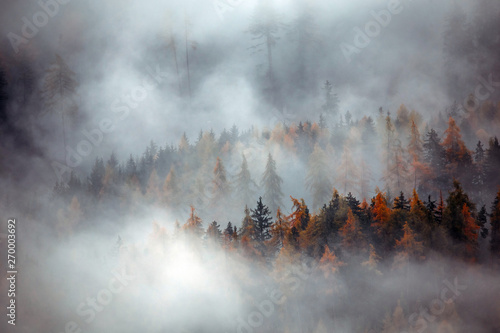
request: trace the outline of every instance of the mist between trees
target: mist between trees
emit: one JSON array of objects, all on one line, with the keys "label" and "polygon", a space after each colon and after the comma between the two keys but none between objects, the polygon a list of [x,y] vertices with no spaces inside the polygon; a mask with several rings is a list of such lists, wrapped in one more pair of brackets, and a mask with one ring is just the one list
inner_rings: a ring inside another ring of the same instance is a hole
[{"label": "mist between trees", "polygon": [[[17,2],[2,2],[0,25],[5,37],[0,50],[0,211],[18,221],[19,272],[16,282],[16,332],[391,332],[499,332],[500,302],[500,187],[499,20],[500,7],[495,1],[413,1],[394,8],[395,1],[346,2],[342,1],[210,1],[124,2],[90,0],[85,2],[45,1],[44,7]],[[352,40],[358,51],[347,64],[341,44]],[[123,289],[117,287],[116,271],[130,277]],[[351,28],[361,26],[371,41],[358,39]],[[11,32],[29,31],[29,35],[14,40]],[[0,237],[0,248],[5,248],[7,239]],[[0,321],[0,331],[6,331],[6,321]],[[8,281],[0,278],[1,291]]]}]

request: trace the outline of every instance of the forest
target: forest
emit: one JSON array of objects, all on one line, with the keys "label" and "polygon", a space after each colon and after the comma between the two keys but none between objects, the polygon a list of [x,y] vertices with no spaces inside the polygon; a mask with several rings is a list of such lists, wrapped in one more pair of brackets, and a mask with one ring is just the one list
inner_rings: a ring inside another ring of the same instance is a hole
[{"label": "forest", "polygon": [[16,320],[0,322],[1,332],[231,332],[344,333],[500,332],[500,5],[491,0],[427,2],[365,0],[361,5],[322,0],[312,1],[169,1],[152,3],[42,0],[37,4],[10,3],[0,4],[0,201],[1,306],[8,305],[13,283],[8,265],[11,228],[4,223],[16,218]]}]

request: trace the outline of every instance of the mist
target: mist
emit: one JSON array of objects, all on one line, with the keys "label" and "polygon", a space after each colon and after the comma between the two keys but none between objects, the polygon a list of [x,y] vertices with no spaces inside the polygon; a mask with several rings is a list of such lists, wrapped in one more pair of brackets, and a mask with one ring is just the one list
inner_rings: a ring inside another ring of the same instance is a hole
[{"label": "mist", "polygon": [[105,1],[42,0],[21,2],[8,0],[0,4],[0,225],[2,332],[450,332],[499,332],[500,252],[500,144],[500,4],[494,1],[366,0],[353,2],[316,0]]}]

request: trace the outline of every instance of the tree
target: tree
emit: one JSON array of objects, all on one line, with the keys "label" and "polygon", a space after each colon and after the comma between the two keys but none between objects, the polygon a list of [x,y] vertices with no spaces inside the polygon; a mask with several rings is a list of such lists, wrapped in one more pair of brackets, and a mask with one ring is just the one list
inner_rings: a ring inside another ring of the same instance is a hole
[{"label": "tree", "polygon": [[423,145],[424,151],[424,160],[430,167],[434,175],[429,182],[434,189],[435,193],[441,188],[445,186],[445,181],[442,176],[445,165],[445,151],[442,145],[439,136],[435,130],[431,129],[426,135],[425,141]]},{"label": "tree", "polygon": [[329,177],[330,169],[328,164],[326,155],[319,145],[316,142],[314,149],[309,158],[308,171],[306,178],[306,187],[312,192],[313,200],[313,208],[316,209],[328,199],[332,191],[332,186]]},{"label": "tree", "polygon": [[271,236],[270,243],[272,248],[279,252],[285,245],[286,240],[290,230],[288,222],[282,214],[280,209],[278,208],[276,215],[276,221],[272,224],[270,232]]},{"label": "tree", "polygon": [[162,190],[163,190],[163,194],[164,202],[168,205],[173,208],[178,207],[181,201],[180,199],[181,195],[179,181],[175,172],[174,166],[172,165],[168,174],[164,182]]},{"label": "tree", "polygon": [[461,174],[469,168],[472,164],[472,160],[471,155],[461,138],[460,130],[456,123],[454,119],[450,117],[448,123],[448,127],[445,132],[445,137],[443,140],[442,145],[445,149],[446,167],[449,173],[454,177],[456,177]]},{"label": "tree", "polygon": [[255,223],[250,214],[250,211],[246,205],[244,212],[245,216],[242,221],[242,226],[240,229],[239,235],[242,237],[246,236],[247,237],[251,240],[256,240],[257,236],[257,229]]},{"label": "tree", "polygon": [[265,171],[262,177],[261,185],[264,189],[264,194],[263,198],[266,203],[272,212],[276,212],[279,207],[283,206],[282,200],[283,194],[281,190],[281,185],[283,182],[282,178],[277,174],[276,169],[276,163],[273,159],[271,154],[269,153]]},{"label": "tree", "polygon": [[465,229],[467,225],[468,221],[465,220],[465,216],[463,212],[464,203],[472,213],[475,214],[475,206],[469,198],[462,188],[460,183],[455,179],[453,183],[454,189],[448,193],[449,195],[446,201],[447,203],[443,216],[443,222],[448,229],[452,238],[458,242],[463,242],[467,241],[467,236],[465,233]]},{"label": "tree", "polygon": [[500,258],[500,189],[496,195],[494,202],[492,204],[490,216],[491,232],[490,248],[492,253],[497,259]]},{"label": "tree", "polygon": [[257,185],[251,177],[250,172],[248,168],[248,164],[244,154],[242,154],[242,162],[240,172],[237,174],[235,182],[235,189],[244,205],[248,205],[252,201],[255,194],[255,190],[253,189],[257,187]]},{"label": "tree", "polygon": [[480,234],[483,239],[487,237],[489,232],[488,228],[487,227],[487,218],[488,214],[487,214],[485,205],[483,205],[478,213],[476,221],[476,223],[480,228]]},{"label": "tree", "polygon": [[322,109],[330,119],[334,119],[336,116],[338,112],[338,108],[339,100],[337,94],[333,92],[333,86],[330,82],[329,80],[326,80],[323,87],[324,95],[324,104],[322,105]]},{"label": "tree", "polygon": [[263,246],[264,242],[271,238],[270,231],[271,224],[272,219],[270,215],[270,212],[268,207],[262,203],[262,197],[259,197],[256,208],[251,210],[252,214],[251,216],[254,222],[256,230],[255,238],[259,245]]},{"label": "tree", "polygon": [[423,145],[418,128],[414,121],[412,119],[411,124],[411,132],[410,141],[408,145],[407,151],[410,156],[411,160],[411,166],[413,177],[413,188],[417,189],[417,179],[422,178],[429,178],[431,171],[429,167],[423,161]]},{"label": "tree", "polygon": [[339,260],[333,251],[330,251],[329,247],[325,245],[325,250],[323,255],[320,261],[319,268],[323,271],[325,279],[326,278],[327,279],[332,275],[333,275],[337,272],[339,268],[345,265],[345,263]]},{"label": "tree", "polygon": [[206,233],[207,239],[211,245],[220,245],[222,240],[222,233],[220,229],[220,225],[215,221],[213,221],[209,226]]},{"label": "tree", "polygon": [[471,215],[469,208],[465,202],[462,207],[462,214],[464,221],[464,231],[466,250],[466,256],[470,258],[474,261],[475,259],[475,254],[478,247],[478,236],[480,228],[476,223],[476,221]]},{"label": "tree", "polygon": [[212,191],[212,201],[214,206],[218,206],[226,199],[229,192],[229,185],[227,181],[225,169],[221,160],[217,157],[216,165],[213,171],[214,177],[212,182],[213,186]]},{"label": "tree", "polygon": [[407,222],[403,225],[403,234],[402,238],[396,241],[396,247],[399,251],[399,257],[396,261],[400,261],[401,259],[414,260],[421,258],[424,250],[422,241],[416,241],[416,236],[415,234]]},{"label": "tree", "polygon": [[194,206],[191,206],[191,210],[190,215],[183,227],[183,230],[189,235],[197,239],[201,238],[201,237],[204,233],[202,222],[201,218],[196,215]]},{"label": "tree", "polygon": [[352,157],[350,147],[350,142],[346,141],[344,145],[343,152],[341,157],[340,164],[337,169],[337,183],[339,183],[343,189],[343,193],[344,195],[348,193],[348,191],[352,191],[354,190],[359,178],[359,171]]},{"label": "tree", "polygon": [[96,199],[99,194],[103,184],[103,179],[105,174],[105,170],[104,163],[102,158],[96,158],[95,162],[88,180],[89,191]]},{"label": "tree", "polygon": [[393,231],[390,223],[391,211],[387,204],[386,197],[380,190],[372,201],[372,207],[373,221],[371,225],[375,230],[377,234],[382,240],[383,243],[388,247],[390,247],[387,245],[392,243],[392,237]]},{"label": "tree", "polygon": [[252,36],[252,40],[257,42],[249,48],[257,52],[261,52],[264,45],[267,53],[267,62],[268,66],[267,75],[272,103],[275,104],[277,100],[277,89],[275,79],[273,63],[273,50],[276,46],[279,39],[278,34],[280,30],[280,25],[278,17],[268,2],[263,1],[259,1],[247,32]]},{"label": "tree", "polygon": [[348,211],[348,216],[346,221],[344,225],[340,230],[342,238],[342,243],[343,247],[352,252],[355,253],[363,249],[366,245],[366,241],[364,236],[361,230],[358,219],[354,215],[350,207]]},{"label": "tree", "polygon": [[41,90],[41,95],[44,103],[43,107],[44,113],[49,112],[56,112],[61,114],[63,137],[63,151],[65,152],[65,156],[64,160],[66,161],[66,116],[75,117],[78,108],[74,99],[78,85],[76,79],[76,75],[68,66],[60,56],[56,54],[56,60],[46,71]]}]

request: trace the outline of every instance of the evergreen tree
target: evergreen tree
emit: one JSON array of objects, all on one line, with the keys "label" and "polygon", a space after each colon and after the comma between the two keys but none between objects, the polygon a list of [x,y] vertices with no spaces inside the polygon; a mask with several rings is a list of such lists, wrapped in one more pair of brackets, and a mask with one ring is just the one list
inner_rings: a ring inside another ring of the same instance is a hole
[{"label": "evergreen tree", "polygon": [[490,245],[491,251],[494,257],[498,259],[500,258],[500,189],[496,195],[494,202],[492,204],[490,216],[491,232],[491,236]]},{"label": "evergreen tree", "polygon": [[263,198],[266,203],[272,212],[276,212],[279,207],[283,206],[282,200],[283,194],[281,190],[281,185],[283,182],[282,178],[277,174],[276,167],[276,163],[273,159],[271,154],[269,153],[265,171],[262,177],[261,185],[264,189],[264,194]]},{"label": "evergreen tree", "polygon": [[220,225],[215,221],[213,221],[209,226],[206,233],[207,239],[211,245],[220,245],[222,241],[222,233],[220,229]]},{"label": "evergreen tree", "polygon": [[463,206],[466,205],[468,210],[475,216],[475,206],[469,198],[462,188],[460,183],[455,179],[453,183],[454,189],[448,193],[449,195],[446,201],[447,204],[443,216],[443,223],[448,228],[451,238],[458,242],[465,242],[467,238],[466,239],[465,229],[468,222],[465,219],[463,212]]}]

